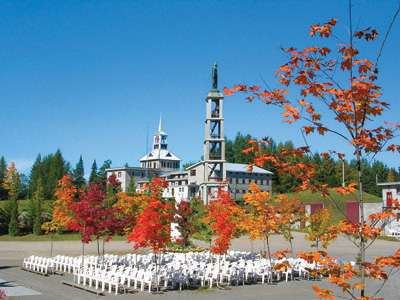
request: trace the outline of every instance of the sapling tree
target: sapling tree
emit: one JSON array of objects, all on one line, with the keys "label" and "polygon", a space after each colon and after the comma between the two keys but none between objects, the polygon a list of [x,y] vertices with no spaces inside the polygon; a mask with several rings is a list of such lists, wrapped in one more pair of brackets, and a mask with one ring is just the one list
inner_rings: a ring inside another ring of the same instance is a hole
[{"label": "sapling tree", "polygon": [[[326,183],[318,183],[316,179],[316,166],[306,163],[299,163],[285,158],[288,157],[302,157],[310,153],[309,145],[292,149],[283,149],[280,156],[260,152],[260,146],[268,142],[268,138],[261,141],[251,141],[248,151],[255,154],[254,164],[261,167],[266,163],[272,163],[278,170],[279,174],[291,174],[302,183],[296,191],[309,190],[314,193],[318,193],[330,199],[333,206],[343,213],[345,220],[332,229],[338,234],[357,237],[354,242],[360,253],[361,271],[355,270],[350,264],[341,268],[324,252],[300,254],[303,258],[320,262],[331,275],[329,281],[338,285],[353,299],[372,299],[377,293],[367,297],[365,293],[366,276],[382,279],[384,285],[391,268],[399,267],[400,257],[399,251],[389,257],[374,258],[373,263],[367,261],[365,254],[367,248],[381,232],[382,228],[370,226],[374,220],[381,220],[394,216],[393,210],[398,208],[397,201],[386,212],[371,216],[369,223],[364,213],[363,161],[373,161],[377,154],[383,151],[400,151],[400,146],[392,142],[400,125],[393,122],[379,122],[378,118],[390,105],[381,100],[381,89],[376,83],[378,76],[378,65],[381,52],[391,27],[400,11],[400,5],[394,16],[388,31],[379,48],[379,52],[375,60],[362,58],[359,50],[363,41],[369,43],[377,38],[379,31],[369,28],[353,30],[351,15],[351,1],[349,1],[350,22],[349,37],[347,43],[332,34],[338,20],[333,19],[323,24],[312,25],[309,33],[311,37],[318,36],[322,39],[329,38],[337,38],[338,42],[336,51],[325,45],[311,46],[304,49],[289,48],[281,50],[288,56],[288,61],[277,70],[278,83],[283,85],[283,89],[263,90],[258,86],[237,85],[232,89],[225,88],[224,92],[228,95],[237,92],[251,93],[246,99],[250,102],[257,99],[268,105],[273,105],[282,109],[283,123],[294,124],[302,120],[301,128],[304,135],[315,134],[325,137],[329,134],[336,135],[346,142],[357,166],[357,180],[344,187],[333,188],[341,194],[352,193],[359,203],[360,213],[359,223],[354,224],[347,220],[345,212],[338,206]],[[341,160],[345,157],[344,149],[328,149],[322,156],[335,155]],[[332,290],[315,287],[314,288],[319,297],[332,298]],[[292,98],[287,86],[296,86],[300,93]],[[338,275],[332,271],[338,267],[346,276]],[[360,273],[360,282],[352,283],[348,281],[354,279]],[[358,298],[352,288],[361,291]]]}]

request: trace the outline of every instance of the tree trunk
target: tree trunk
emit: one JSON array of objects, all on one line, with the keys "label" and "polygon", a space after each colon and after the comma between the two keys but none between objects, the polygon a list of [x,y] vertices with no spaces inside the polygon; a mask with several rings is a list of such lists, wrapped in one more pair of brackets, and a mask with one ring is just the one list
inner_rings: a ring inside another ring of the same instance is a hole
[{"label": "tree trunk", "polygon": [[270,251],[269,238],[269,236],[266,237],[267,247],[267,253],[270,264],[270,267],[272,267],[272,263]]},{"label": "tree trunk", "polygon": [[51,250],[50,257],[54,257],[53,256],[52,252],[53,254],[53,248],[54,236],[55,232],[53,230],[52,232],[51,246]]},{"label": "tree trunk", "polygon": [[[359,186],[360,200],[359,204],[360,216],[360,242],[361,264],[361,283],[365,285],[365,271],[363,265],[365,261],[365,241],[361,234],[362,227],[364,226],[364,213],[363,190],[362,177],[361,162],[360,151],[357,146],[356,152],[357,150],[357,162],[358,176]],[[362,297],[364,297],[365,293],[365,289],[363,285],[361,288],[360,295]]]}]

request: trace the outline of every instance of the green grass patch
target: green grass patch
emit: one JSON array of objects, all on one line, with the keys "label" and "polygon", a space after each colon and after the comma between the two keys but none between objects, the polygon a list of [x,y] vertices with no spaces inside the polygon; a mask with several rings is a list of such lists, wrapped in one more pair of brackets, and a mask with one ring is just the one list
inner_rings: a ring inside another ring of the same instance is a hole
[{"label": "green grass patch", "polygon": [[390,236],[391,237],[387,236],[378,236],[377,238],[381,240],[389,241],[394,242],[400,242],[400,240],[398,238]]}]

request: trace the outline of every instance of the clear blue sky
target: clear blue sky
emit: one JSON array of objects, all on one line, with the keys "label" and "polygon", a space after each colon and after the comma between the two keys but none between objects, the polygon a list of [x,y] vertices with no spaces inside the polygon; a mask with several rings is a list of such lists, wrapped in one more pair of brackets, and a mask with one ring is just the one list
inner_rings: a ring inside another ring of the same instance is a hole
[{"label": "clear blue sky", "polygon": [[[59,149],[74,168],[82,154],[87,175],[95,158],[99,166],[107,159],[111,159],[113,168],[126,164],[138,166],[138,161],[146,152],[147,127],[149,134],[149,146],[157,129],[160,113],[163,118],[163,129],[168,135],[170,150],[185,162],[199,160],[203,152],[205,109],[205,98],[211,87],[211,68],[214,61],[219,61],[219,89],[241,83],[263,85],[261,77],[272,87],[276,87],[274,72],[286,59],[279,49],[280,45],[303,47],[320,40],[308,38],[309,25],[338,18],[337,34],[344,37],[348,26],[348,12],[347,1],[119,1],[0,1],[0,106],[0,154],[9,162],[14,161],[21,172],[28,173],[33,162],[38,154],[46,155]],[[304,146],[299,127],[282,124],[279,111],[259,103],[247,104],[241,95],[224,98],[225,135],[232,140],[238,132],[258,137],[271,136],[277,141],[292,140],[296,146]],[[384,89],[385,100],[393,105],[385,116],[385,120],[399,121],[399,77],[400,21],[396,20],[380,62],[379,83]],[[396,0],[354,1],[353,15],[355,24],[360,17],[359,27],[373,26],[381,33],[386,31],[398,4]],[[335,139],[329,137],[323,141],[310,138],[311,149],[323,152],[340,145]],[[377,158],[394,167],[399,166],[398,155],[382,155]],[[378,43],[374,43],[367,53],[371,58],[378,52]]]}]

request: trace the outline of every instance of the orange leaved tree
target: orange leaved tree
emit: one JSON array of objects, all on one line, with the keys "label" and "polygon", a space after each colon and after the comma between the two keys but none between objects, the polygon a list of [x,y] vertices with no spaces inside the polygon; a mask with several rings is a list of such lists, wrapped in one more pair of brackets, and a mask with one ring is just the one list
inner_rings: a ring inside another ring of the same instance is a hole
[{"label": "orange leaved tree", "polygon": [[56,200],[53,203],[53,211],[52,220],[48,222],[43,223],[41,227],[47,233],[52,231],[51,254],[52,257],[53,246],[54,232],[64,230],[71,224],[74,218],[73,210],[69,208],[71,204],[78,201],[77,195],[78,191],[77,187],[73,184],[74,180],[71,174],[67,174],[60,179],[58,183],[58,186],[55,191]]},{"label": "orange leaved tree", "polygon": [[118,200],[113,206],[113,207],[118,213],[119,218],[123,221],[124,226],[123,231],[124,229],[125,234],[130,235],[132,232],[137,220],[139,216],[144,210],[147,204],[146,200],[148,196],[144,190],[141,194],[132,196],[129,195],[125,192],[119,192],[116,196]]},{"label": "orange leaved tree", "polygon": [[[357,166],[358,180],[344,187],[334,189],[342,194],[351,193],[359,203],[360,213],[359,223],[354,224],[349,221],[327,188],[327,184],[317,184],[315,166],[286,159],[290,156],[301,157],[311,152],[309,146],[288,150],[282,150],[279,157],[273,154],[260,152],[260,143],[265,144],[269,140],[253,141],[247,152],[255,152],[254,164],[260,166],[271,162],[281,174],[291,174],[303,183],[296,189],[299,191],[308,189],[330,199],[334,207],[343,213],[345,220],[333,229],[338,234],[354,237],[353,242],[359,248],[361,269],[359,272],[349,265],[341,268],[325,253],[302,254],[303,258],[308,258],[319,262],[329,271],[337,267],[341,272],[330,272],[329,281],[340,286],[353,299],[357,298],[352,288],[360,291],[358,299],[372,299],[376,294],[366,297],[365,292],[365,276],[386,280],[391,268],[399,267],[399,251],[391,257],[374,258],[373,263],[367,261],[365,254],[367,249],[383,229],[372,225],[378,221],[393,217],[393,210],[399,208],[396,203],[384,213],[374,215],[369,222],[364,214],[363,181],[363,167],[361,163],[364,159],[371,161],[382,151],[400,151],[400,146],[392,143],[396,130],[400,129],[399,123],[381,122],[376,117],[381,115],[390,105],[380,99],[381,89],[376,83],[378,76],[378,64],[382,48],[385,42],[387,33],[380,47],[379,53],[373,62],[360,56],[359,46],[364,42],[372,42],[378,35],[378,31],[374,29],[353,30],[351,16],[351,1],[349,1],[350,21],[348,42],[340,40],[335,51],[324,45],[312,46],[302,49],[290,48],[281,50],[288,56],[288,61],[277,70],[278,83],[283,85],[282,89],[263,90],[258,86],[237,85],[232,89],[225,88],[224,92],[228,95],[237,92],[244,92],[252,94],[246,98],[250,102],[257,99],[268,105],[273,105],[282,109],[283,122],[290,124],[302,121],[301,129],[304,135],[317,134],[324,138],[332,133],[346,142]],[[333,19],[321,25],[317,24],[312,26],[309,35],[324,38],[336,37],[332,34],[337,21]],[[315,287],[315,291],[320,297],[333,298],[332,290]],[[341,159],[345,156],[342,149],[326,149]],[[291,97],[287,86],[295,86],[291,91],[298,91],[298,95]],[[359,282],[351,283],[348,282],[360,273]],[[395,20],[400,10],[400,6],[391,23]],[[329,153],[323,153],[326,157]]]},{"label": "orange leaved tree", "polygon": [[239,226],[244,215],[244,210],[236,204],[236,202],[231,199],[229,192],[224,190],[222,186],[221,186],[218,191],[216,199],[211,201],[207,208],[207,215],[204,221],[211,224],[210,227],[215,230],[214,235],[218,236],[214,242],[214,244],[211,248],[211,252],[217,254],[226,254],[231,244],[231,240],[239,235],[240,230],[240,226]]},{"label": "orange leaved tree", "polygon": [[15,167],[14,161],[10,165],[5,175],[4,181],[2,184],[5,189],[8,190],[10,206],[11,207],[11,211],[9,227],[9,236],[18,236],[20,232],[19,228],[18,213],[18,196],[20,185],[20,176]]},{"label": "orange leaved tree", "polygon": [[261,191],[256,183],[250,183],[250,193],[245,194],[243,198],[244,198],[246,204],[249,205],[249,212],[243,220],[241,225],[245,230],[249,231],[249,236],[250,240],[260,239],[266,242],[267,246],[267,255],[272,266],[269,239],[270,235],[279,231],[278,222],[277,218],[278,218],[274,205],[272,203],[271,194],[267,191]]},{"label": "orange leaved tree", "polygon": [[134,248],[135,250],[140,248],[147,247],[151,248],[155,256],[156,269],[156,273],[158,272],[157,263],[157,253],[166,251],[167,243],[171,241],[171,222],[173,222],[174,218],[171,207],[162,197],[163,190],[169,186],[163,178],[156,177],[150,184],[145,185],[145,189],[147,189],[148,196],[146,200],[147,204],[142,213],[138,217],[130,235],[126,238],[128,243],[135,242]]}]

